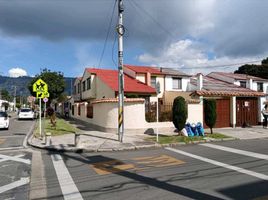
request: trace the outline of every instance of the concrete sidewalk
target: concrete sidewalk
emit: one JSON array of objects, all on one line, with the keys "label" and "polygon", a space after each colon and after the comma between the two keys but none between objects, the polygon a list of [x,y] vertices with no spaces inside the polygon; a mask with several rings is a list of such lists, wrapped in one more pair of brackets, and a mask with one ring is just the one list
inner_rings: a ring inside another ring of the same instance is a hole
[{"label": "concrete sidewalk", "polygon": [[[161,145],[155,142],[149,141],[145,138],[152,137],[157,137],[144,134],[124,134],[123,142],[122,143],[118,141],[118,135],[114,133],[109,133],[105,132],[97,131],[93,129],[88,125],[82,122],[72,120],[71,123],[79,129],[79,142],[75,146],[75,134],[72,133],[59,136],[52,136],[50,142],[44,139],[40,139],[32,136],[28,138],[28,144],[34,147],[46,149],[51,150],[63,151],[82,152],[97,152],[110,151],[133,150],[145,148],[152,148],[168,146],[173,145],[184,145],[185,143],[170,144],[166,145]],[[206,142],[238,139],[247,139],[268,138],[268,129],[264,129],[260,126],[249,128],[230,128],[212,129],[216,133],[221,133],[228,136],[233,137],[229,139],[208,139]],[[172,132],[159,133],[165,135],[176,135],[178,133]],[[206,132],[210,132],[207,129]]]}]

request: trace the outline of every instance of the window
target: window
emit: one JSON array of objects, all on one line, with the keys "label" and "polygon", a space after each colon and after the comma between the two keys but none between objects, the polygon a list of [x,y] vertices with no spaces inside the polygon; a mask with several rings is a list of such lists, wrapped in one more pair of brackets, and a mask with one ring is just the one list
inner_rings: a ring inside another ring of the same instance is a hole
[{"label": "window", "polygon": [[86,89],[86,81],[84,81],[83,80],[82,85],[83,93]]},{"label": "window", "polygon": [[79,82],[77,87],[79,88],[77,88],[78,90],[77,89],[78,93],[77,91],[78,95],[80,92],[81,84]]},{"label": "window", "polygon": [[181,85],[182,81],[181,78],[177,78],[173,77],[172,80],[172,88],[175,89],[182,89],[182,83]]},{"label": "window", "polygon": [[244,88],[246,88],[246,81],[240,81],[240,86]]},{"label": "window", "polygon": [[72,94],[76,94],[77,93],[76,88],[76,87],[75,85],[73,91],[75,92]]},{"label": "window", "polygon": [[90,90],[91,88],[91,77],[87,78],[87,90]]},{"label": "window", "polygon": [[261,82],[257,83],[257,91],[259,92],[263,92],[263,83],[259,83]]},{"label": "window", "polygon": [[151,78],[151,87],[156,88],[156,78],[157,77],[153,76]]}]

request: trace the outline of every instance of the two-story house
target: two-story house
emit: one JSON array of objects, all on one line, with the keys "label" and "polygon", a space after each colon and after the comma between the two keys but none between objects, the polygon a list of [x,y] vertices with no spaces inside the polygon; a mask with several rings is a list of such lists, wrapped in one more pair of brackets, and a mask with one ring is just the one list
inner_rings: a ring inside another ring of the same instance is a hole
[{"label": "two-story house", "polygon": [[[89,102],[92,100],[107,98],[116,98],[118,95],[118,70],[103,69],[91,68],[86,68],[84,71],[83,76],[75,81],[74,87],[76,92],[74,96],[77,97],[81,97],[79,101],[85,101]],[[155,89],[145,84],[140,81],[133,78],[125,74],[124,79],[124,95],[127,97],[149,97],[156,94]]]},{"label": "two-story house", "polygon": [[184,93],[187,91],[191,76],[174,69],[168,68],[143,66],[125,65],[124,66],[124,73],[152,87],[157,89],[158,87],[158,92],[157,96],[150,97],[150,102],[157,102],[155,101],[159,100],[162,102],[173,102],[174,98],[178,96],[184,96],[188,98],[190,93]]}]

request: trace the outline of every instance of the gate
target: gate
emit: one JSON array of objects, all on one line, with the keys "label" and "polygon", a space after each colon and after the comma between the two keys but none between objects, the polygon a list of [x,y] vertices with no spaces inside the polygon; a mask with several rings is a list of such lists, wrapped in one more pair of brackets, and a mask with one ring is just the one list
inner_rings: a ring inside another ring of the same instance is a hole
[{"label": "gate", "polygon": [[257,98],[237,98],[236,103],[236,124],[237,126],[248,125],[257,125],[258,123],[258,103]]}]

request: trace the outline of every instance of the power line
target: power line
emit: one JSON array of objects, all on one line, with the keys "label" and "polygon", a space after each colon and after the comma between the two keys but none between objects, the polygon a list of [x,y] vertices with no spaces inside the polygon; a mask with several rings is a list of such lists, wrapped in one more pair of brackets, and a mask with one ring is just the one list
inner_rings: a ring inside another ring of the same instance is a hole
[{"label": "power line", "polygon": [[213,65],[206,66],[194,67],[182,67],[177,69],[196,69],[211,68],[226,68],[238,65],[243,65],[247,64],[256,63],[261,61],[263,60],[256,60],[254,61],[245,62],[235,63],[229,64]]},{"label": "power line", "polygon": [[105,40],[101,55],[98,65],[98,69],[100,67],[104,54],[106,47],[109,35],[110,35],[111,27],[113,19],[115,9],[117,0],[115,0],[114,3],[112,13],[109,24],[108,31],[107,31]]},{"label": "power line", "polygon": [[161,24],[147,11],[136,2],[133,0],[131,0],[129,1],[131,5],[135,7],[135,6],[137,7],[139,11],[143,11],[153,22],[157,25],[165,32],[172,37],[172,38],[177,39],[173,33],[171,32]]}]

